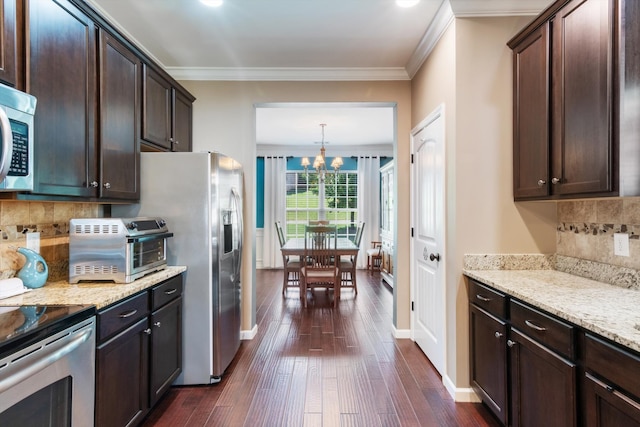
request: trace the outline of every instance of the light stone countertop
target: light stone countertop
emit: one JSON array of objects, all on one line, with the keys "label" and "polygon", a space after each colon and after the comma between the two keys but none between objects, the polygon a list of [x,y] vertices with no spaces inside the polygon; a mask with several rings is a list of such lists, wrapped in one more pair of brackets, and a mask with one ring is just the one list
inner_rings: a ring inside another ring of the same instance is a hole
[{"label": "light stone countertop", "polygon": [[31,290],[18,296],[0,299],[0,306],[45,305],[63,305],[68,304],[95,305],[98,310],[177,275],[187,270],[186,266],[169,266],[162,270],[148,275],[127,284],[104,282],[85,282],[77,284],[70,284],[65,281],[46,283],[43,287]]},{"label": "light stone countertop", "polygon": [[617,343],[634,350],[640,353],[640,292],[612,285],[554,270],[465,270],[464,274],[496,289],[595,333],[610,339]]}]

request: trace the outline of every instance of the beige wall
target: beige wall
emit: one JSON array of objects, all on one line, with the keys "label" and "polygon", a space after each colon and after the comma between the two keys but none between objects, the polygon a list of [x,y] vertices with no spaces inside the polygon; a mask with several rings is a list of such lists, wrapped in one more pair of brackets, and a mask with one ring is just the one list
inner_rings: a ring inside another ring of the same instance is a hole
[{"label": "beige wall", "polygon": [[556,216],[555,203],[514,203],[512,193],[512,103],[511,53],[505,42],[528,22],[530,18],[470,18],[456,20],[449,28],[412,82],[412,126],[416,125],[440,103],[445,103],[446,137],[446,215],[447,219],[446,238],[446,374],[456,387],[463,388],[469,386],[468,367],[468,314],[466,285],[462,275],[462,260],[465,253],[555,253],[555,238]]},{"label": "beige wall", "polygon": [[[182,81],[183,85],[197,98],[194,105],[194,151],[213,150],[222,152],[235,158],[243,164],[245,169],[245,206],[246,226],[251,232],[246,233],[244,259],[251,261],[244,263],[243,278],[244,287],[242,296],[243,304],[242,330],[248,330],[255,326],[255,229],[256,225],[255,210],[255,165],[256,161],[254,104],[258,103],[287,102],[397,102],[397,151],[394,156],[398,170],[398,188],[409,188],[409,137],[411,120],[410,115],[410,81],[382,82],[234,82]],[[398,310],[397,328],[409,329],[409,263],[408,258],[409,230],[400,230],[398,234],[397,255],[396,294]],[[408,224],[409,219],[409,200],[407,192],[399,192],[398,203],[398,223]]]}]

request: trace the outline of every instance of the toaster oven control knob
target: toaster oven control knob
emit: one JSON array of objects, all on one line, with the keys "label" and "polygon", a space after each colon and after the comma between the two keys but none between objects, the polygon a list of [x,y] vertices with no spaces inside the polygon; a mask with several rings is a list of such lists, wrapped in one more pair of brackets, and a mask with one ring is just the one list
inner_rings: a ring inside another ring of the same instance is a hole
[{"label": "toaster oven control knob", "polygon": [[159,219],[157,222],[158,226],[161,228],[165,226],[166,226],[166,221],[162,219]]},{"label": "toaster oven control knob", "polygon": [[129,222],[131,223],[127,224],[127,228],[132,230],[137,228],[138,226],[136,222]]}]

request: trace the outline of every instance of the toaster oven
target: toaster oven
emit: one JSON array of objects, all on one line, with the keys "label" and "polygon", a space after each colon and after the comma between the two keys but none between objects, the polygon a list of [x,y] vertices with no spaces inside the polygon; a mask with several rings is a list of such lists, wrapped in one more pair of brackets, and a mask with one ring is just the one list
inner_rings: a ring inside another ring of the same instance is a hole
[{"label": "toaster oven", "polygon": [[143,217],[145,218],[100,218],[74,219],[70,220],[69,241],[69,283],[77,283],[84,281],[112,281],[116,283],[129,283],[145,275],[165,268],[167,263],[167,239],[174,234],[169,232],[165,221],[160,218]]}]

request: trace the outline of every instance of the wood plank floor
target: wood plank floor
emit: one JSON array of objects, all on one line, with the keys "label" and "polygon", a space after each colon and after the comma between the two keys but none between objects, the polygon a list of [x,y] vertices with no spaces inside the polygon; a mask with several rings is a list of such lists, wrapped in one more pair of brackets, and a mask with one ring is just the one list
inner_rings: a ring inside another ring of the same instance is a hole
[{"label": "wood plank floor", "polygon": [[307,309],[302,308],[297,290],[288,290],[285,299],[281,293],[282,270],[257,270],[257,312],[258,334],[253,340],[242,342],[239,352],[219,384],[207,386],[173,387],[146,419],[143,426],[264,426],[268,427],[283,426],[500,426],[482,404],[454,403],[442,384],[442,379],[412,340],[394,340],[392,326],[392,293],[376,273],[358,272],[358,296],[351,290],[343,290],[338,309],[333,309],[331,295],[322,290],[314,290]]}]

